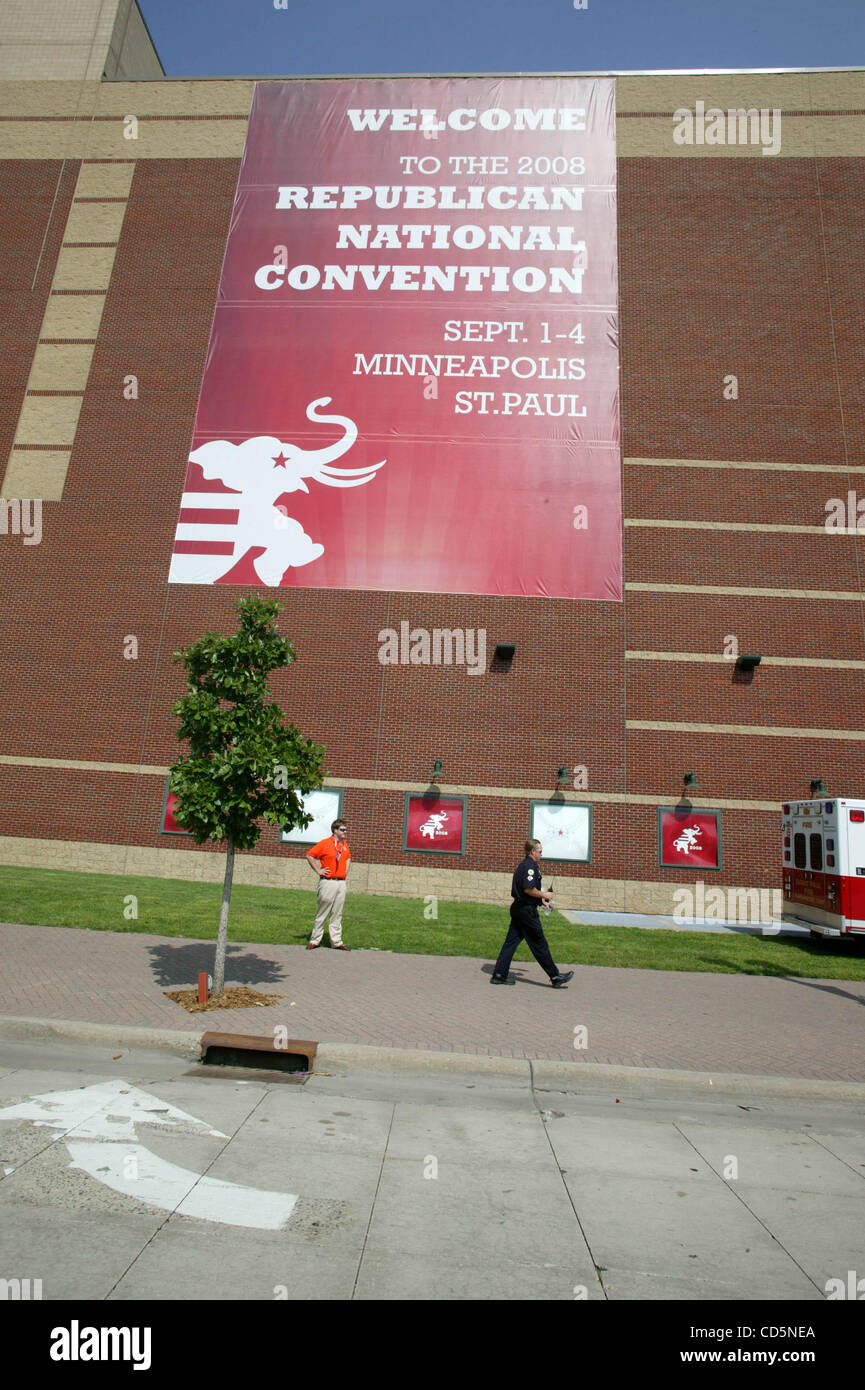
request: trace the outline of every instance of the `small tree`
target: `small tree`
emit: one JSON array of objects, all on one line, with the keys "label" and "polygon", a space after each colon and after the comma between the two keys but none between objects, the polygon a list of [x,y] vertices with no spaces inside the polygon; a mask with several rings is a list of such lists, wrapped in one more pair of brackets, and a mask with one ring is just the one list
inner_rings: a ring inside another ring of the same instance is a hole
[{"label": "small tree", "polygon": [[226,842],[226,866],[213,976],[215,994],[223,991],[228,919],[235,851],[254,848],[261,834],[260,820],[290,828],[305,827],[311,818],[303,810],[300,796],[322,786],[322,749],[283,720],[283,713],[269,697],[268,674],[295,659],[294,646],[275,631],[276,616],[285,605],[256,596],[240,599],[235,607],[241,621],[237,634],[226,637],[209,632],[172,657],[186,667],[189,692],[171,708],[180,721],[177,737],[189,741],[190,752],[170,767],[170,785],[177,798],[175,820],[190,832],[196,844]]}]

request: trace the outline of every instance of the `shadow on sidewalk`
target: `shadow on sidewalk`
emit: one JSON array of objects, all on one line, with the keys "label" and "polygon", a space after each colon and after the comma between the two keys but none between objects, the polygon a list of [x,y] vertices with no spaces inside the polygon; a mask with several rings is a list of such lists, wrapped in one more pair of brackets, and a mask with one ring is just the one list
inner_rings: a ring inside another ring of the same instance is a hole
[{"label": "shadow on sidewalk", "polygon": [[[193,944],[173,946],[165,943],[148,946],[154,981],[161,986],[195,986],[199,972],[213,973],[215,942],[202,942]],[[284,966],[253,953],[243,954],[240,946],[228,943],[226,955],[225,976],[226,984],[260,985],[280,982],[286,978]]]},{"label": "shadow on sidewalk", "polygon": [[[513,977],[517,984],[526,984],[549,989],[549,982],[545,977],[537,978],[527,975],[525,970],[529,968],[530,963],[517,961],[512,965],[509,975]],[[484,964],[481,968],[481,972],[491,977],[495,968],[494,964]]]},{"label": "shadow on sidewalk", "polygon": [[805,987],[819,990],[825,993],[835,994],[839,997],[851,1000],[860,1005],[865,1005],[865,998],[848,990],[832,984],[803,979],[797,977],[787,976],[788,982],[801,985]]}]

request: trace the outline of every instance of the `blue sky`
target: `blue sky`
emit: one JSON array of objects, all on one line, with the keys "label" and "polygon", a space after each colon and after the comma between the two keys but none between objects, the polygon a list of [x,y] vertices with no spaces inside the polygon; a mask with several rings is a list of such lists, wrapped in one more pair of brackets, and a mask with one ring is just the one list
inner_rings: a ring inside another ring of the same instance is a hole
[{"label": "blue sky", "polygon": [[722,68],[805,68],[815,66],[865,66],[865,0],[588,0],[586,9],[574,9],[574,0],[278,0],[287,7],[276,9],[273,0],[215,0],[191,5],[172,0],[138,0],[168,76],[269,75],[348,73],[652,70]]}]

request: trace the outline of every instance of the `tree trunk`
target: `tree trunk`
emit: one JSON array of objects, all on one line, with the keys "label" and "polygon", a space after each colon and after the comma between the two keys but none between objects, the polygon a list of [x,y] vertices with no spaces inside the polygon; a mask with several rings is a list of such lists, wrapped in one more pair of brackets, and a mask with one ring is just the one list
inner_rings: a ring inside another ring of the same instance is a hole
[{"label": "tree trunk", "polygon": [[220,918],[214,968],[213,992],[217,994],[222,993],[224,986],[225,962],[227,942],[227,927],[233,874],[234,856],[234,844],[230,836],[227,841],[226,862]]}]

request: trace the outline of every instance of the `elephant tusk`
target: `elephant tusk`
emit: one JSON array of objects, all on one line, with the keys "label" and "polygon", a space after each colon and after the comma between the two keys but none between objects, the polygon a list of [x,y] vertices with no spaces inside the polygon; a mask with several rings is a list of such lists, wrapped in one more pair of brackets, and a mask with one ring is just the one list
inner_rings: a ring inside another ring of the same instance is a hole
[{"label": "elephant tusk", "polygon": [[318,475],[318,481],[327,486],[341,488],[347,488],[360,486],[372,480],[376,474],[371,473],[363,477],[345,478]]},{"label": "elephant tusk", "polygon": [[372,476],[387,460],[384,460],[375,465],[371,465],[358,469],[349,469],[333,468],[325,464],[320,466],[316,473],[320,474],[323,473],[333,477],[348,477],[364,475]]}]

